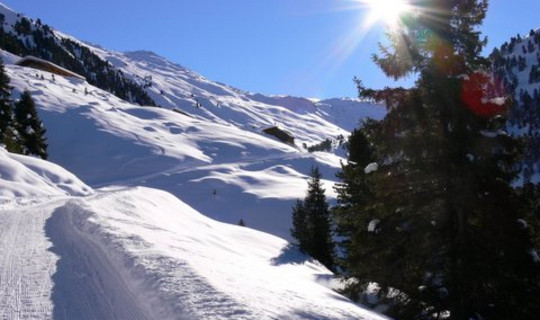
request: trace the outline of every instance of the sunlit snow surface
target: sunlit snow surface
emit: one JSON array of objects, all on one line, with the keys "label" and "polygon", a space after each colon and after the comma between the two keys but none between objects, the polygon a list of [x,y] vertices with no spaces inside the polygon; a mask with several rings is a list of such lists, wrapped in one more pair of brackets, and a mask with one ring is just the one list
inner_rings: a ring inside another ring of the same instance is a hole
[{"label": "sunlit snow surface", "polygon": [[[344,153],[339,148],[330,153],[307,153],[303,147],[348,134],[366,116],[380,118],[385,114],[383,108],[348,99],[317,101],[292,97],[267,97],[242,91],[207,79],[149,52],[115,53],[89,44],[90,49],[121,69],[129,77],[142,85],[152,77],[148,92],[164,108],[151,108],[132,105],[81,80],[65,78],[41,71],[13,65],[19,57],[0,51],[14,90],[13,98],[17,100],[24,89],[30,91],[47,130],[50,162],[0,151],[0,319],[329,319],[378,319],[382,317],[365,310],[329,289],[340,285],[326,268],[302,254],[288,242],[291,210],[295,199],[304,197],[309,170],[316,164],[323,174],[328,199],[336,198],[332,187]],[[286,145],[261,132],[269,126],[277,126],[294,134],[296,145]],[[9,26],[18,16],[0,4]],[[250,228],[235,226],[242,218]]]},{"label": "sunlit snow surface", "polygon": [[91,194],[91,188],[87,186],[75,176],[57,165],[35,158],[8,153],[4,148],[0,147],[0,202],[16,198],[31,198],[43,196],[53,196],[68,195],[79,196]]},{"label": "sunlit snow surface", "polygon": [[[259,109],[249,111],[250,103],[220,107],[220,118],[198,115],[195,106],[193,114],[175,112],[171,109],[134,106],[81,80],[54,76],[50,73],[8,64],[6,68],[17,99],[22,90],[29,90],[36,102],[39,114],[47,130],[50,160],[63,166],[89,185],[95,187],[114,185],[129,186],[147,186],[169,191],[207,216],[226,222],[235,223],[242,219],[251,227],[289,239],[291,207],[296,199],[305,197],[306,181],[312,166],[318,166],[323,175],[327,196],[332,200],[335,196],[333,188],[342,158],[333,153],[308,153],[299,145],[300,141],[310,141],[312,136],[322,140],[327,133],[347,135],[347,131],[329,122],[319,115],[325,107],[326,117],[330,117],[330,106],[320,106],[319,112],[297,113],[283,107],[257,104]],[[295,146],[284,144],[261,132],[264,121],[252,126],[236,125],[233,120],[247,113],[251,120],[254,116],[267,120],[268,124],[283,120],[282,126],[300,139]],[[345,110],[336,107],[333,117],[346,119],[337,110]],[[246,95],[231,91],[245,99]],[[226,101],[228,96],[219,96]]]},{"label": "sunlit snow surface", "polygon": [[23,156],[13,156],[0,149],[3,165],[0,169],[2,189],[17,189],[21,196],[2,197],[0,208],[0,319],[254,319],[383,319],[350,302],[327,287],[333,283],[332,274],[325,268],[298,251],[283,239],[244,227],[217,222],[202,215],[169,193],[150,188],[107,188],[93,191],[68,172],[52,163]]}]

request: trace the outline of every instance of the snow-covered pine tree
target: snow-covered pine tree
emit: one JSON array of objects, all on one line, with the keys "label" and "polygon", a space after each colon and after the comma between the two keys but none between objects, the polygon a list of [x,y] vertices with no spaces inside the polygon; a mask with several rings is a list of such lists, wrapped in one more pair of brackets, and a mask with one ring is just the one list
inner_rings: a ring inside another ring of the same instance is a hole
[{"label": "snow-covered pine tree", "polygon": [[15,108],[14,112],[16,121],[18,125],[21,141],[23,145],[23,153],[29,155],[37,155],[43,159],[47,159],[47,145],[45,135],[46,130],[45,130],[41,121],[37,113],[34,100],[33,100],[29,91],[24,91],[21,95],[20,100],[15,103]]},{"label": "snow-covered pine tree", "polygon": [[[380,298],[386,300],[388,314],[397,319],[535,319],[540,312],[539,293],[539,265],[530,232],[523,229],[521,219],[526,208],[511,185],[517,175],[516,162],[519,155],[519,143],[504,133],[506,107],[512,102],[506,97],[487,96],[485,88],[490,85],[490,76],[484,73],[488,64],[480,54],[485,42],[477,29],[486,15],[487,0],[455,0],[451,1],[414,1],[415,10],[402,18],[402,26],[389,33],[390,47],[383,47],[382,54],[373,58],[387,75],[397,79],[414,72],[419,76],[414,88],[378,91],[361,89],[364,95],[387,103],[390,111],[371,141],[375,141],[374,156],[379,170],[367,170],[370,196],[359,208],[358,215],[349,215],[362,230],[349,239],[346,274],[357,279],[348,289],[360,293],[372,282],[378,282]],[[347,192],[355,189],[344,187]]]}]

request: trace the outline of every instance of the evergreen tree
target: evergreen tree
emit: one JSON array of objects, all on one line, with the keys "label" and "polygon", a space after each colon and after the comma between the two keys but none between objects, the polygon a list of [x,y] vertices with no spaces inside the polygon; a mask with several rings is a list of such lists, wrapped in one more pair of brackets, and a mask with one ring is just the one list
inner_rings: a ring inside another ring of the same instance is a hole
[{"label": "evergreen tree", "polygon": [[[370,282],[379,283],[379,295],[389,305],[388,314],[398,319],[535,319],[540,312],[540,303],[536,297],[540,291],[538,277],[540,264],[534,259],[535,253],[530,233],[522,228],[520,221],[526,208],[511,185],[517,174],[516,162],[520,154],[520,144],[504,133],[506,107],[512,102],[502,105],[490,102],[497,95],[489,96],[490,76],[482,72],[488,63],[479,55],[485,43],[477,29],[485,16],[487,0],[455,0],[451,1],[415,1],[415,11],[403,17],[402,26],[390,34],[390,48],[383,47],[382,56],[374,56],[375,61],[387,75],[397,79],[414,72],[420,75],[414,88],[407,90],[400,89],[370,90],[358,86],[363,95],[386,103],[389,110],[387,117],[366,136],[375,146],[370,152],[361,139],[355,142],[364,155],[363,161],[349,161],[342,171],[343,183],[338,189],[340,206],[335,210],[338,229],[344,237],[346,274],[357,279],[347,290],[359,296]],[[369,161],[377,161],[378,171],[363,170]]]},{"label": "evergreen tree", "polygon": [[296,204],[293,208],[293,227],[291,230],[291,235],[298,240],[300,249],[319,261],[328,268],[332,269],[334,265],[334,247],[332,239],[329,206],[326,200],[325,191],[322,187],[321,180],[322,176],[317,168],[313,167],[311,171],[311,177],[308,183],[308,187],[307,194],[304,201],[298,200]]},{"label": "evergreen tree", "polygon": [[304,206],[303,201],[298,199],[295,205],[292,209],[292,223],[293,227],[291,230],[291,236],[298,241],[299,248],[303,252],[307,252],[309,245],[310,240],[309,236],[307,220],[307,214]]},{"label": "evergreen tree", "polygon": [[47,145],[45,135],[46,130],[43,127],[43,125],[38,115],[35,107],[35,103],[28,91],[24,91],[21,96],[19,101],[15,105],[15,118],[18,125],[22,143],[24,147],[23,154],[36,155],[43,159],[47,159]]},{"label": "evergreen tree", "polygon": [[[364,258],[364,253],[371,250],[369,233],[366,226],[374,219],[369,206],[373,201],[373,192],[369,179],[369,175],[365,173],[364,168],[374,161],[373,141],[370,141],[378,127],[379,122],[369,120],[359,129],[354,130],[345,145],[348,152],[348,160],[346,164],[342,164],[342,171],[336,175],[343,181],[335,186],[338,197],[338,205],[332,208],[332,214],[336,227],[336,231],[339,236],[337,245],[343,257],[336,262],[348,275],[358,276],[362,266],[360,262]],[[346,291],[354,300],[359,300],[361,291],[355,286]]]},{"label": "evergreen tree", "polygon": [[9,152],[21,152],[21,146],[18,140],[18,133],[16,130],[16,126],[13,114],[13,103],[11,99],[11,88],[9,85],[10,80],[5,71],[2,61],[0,59],[0,143],[4,145]]}]

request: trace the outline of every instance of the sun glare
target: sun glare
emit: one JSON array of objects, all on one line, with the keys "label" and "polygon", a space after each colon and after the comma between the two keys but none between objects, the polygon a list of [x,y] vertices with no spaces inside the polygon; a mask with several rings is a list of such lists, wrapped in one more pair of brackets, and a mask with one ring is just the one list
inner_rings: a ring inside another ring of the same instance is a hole
[{"label": "sun glare", "polygon": [[401,16],[405,13],[409,12],[412,9],[407,0],[360,0],[363,2],[370,8],[371,12],[371,19],[383,21],[391,27],[395,27],[399,24],[399,20]]},{"label": "sun glare", "polygon": [[381,23],[384,23],[392,31],[398,30],[402,23],[402,18],[409,14],[413,14],[418,11],[417,7],[412,4],[416,1],[410,0],[345,0],[340,2],[341,6],[336,7],[335,10],[340,11],[354,11],[358,13],[354,22],[353,27],[336,39],[335,43],[329,47],[329,52],[326,52],[321,60],[321,65],[328,69],[334,70],[343,64],[360,46],[366,37],[373,29]]}]

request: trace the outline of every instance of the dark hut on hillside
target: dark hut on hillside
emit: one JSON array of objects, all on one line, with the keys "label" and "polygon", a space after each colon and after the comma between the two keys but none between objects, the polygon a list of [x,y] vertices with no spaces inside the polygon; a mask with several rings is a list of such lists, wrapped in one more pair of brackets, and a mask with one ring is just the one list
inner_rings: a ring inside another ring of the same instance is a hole
[{"label": "dark hut on hillside", "polygon": [[292,145],[294,145],[294,136],[288,132],[277,127],[278,126],[275,126],[264,129],[263,132],[269,135],[271,135],[275,137],[282,142]]},{"label": "dark hut on hillside", "polygon": [[14,63],[19,66],[28,67],[49,72],[65,77],[71,77],[76,78],[82,80],[87,80],[83,76],[68,70],[53,63],[33,56],[27,56]]}]

